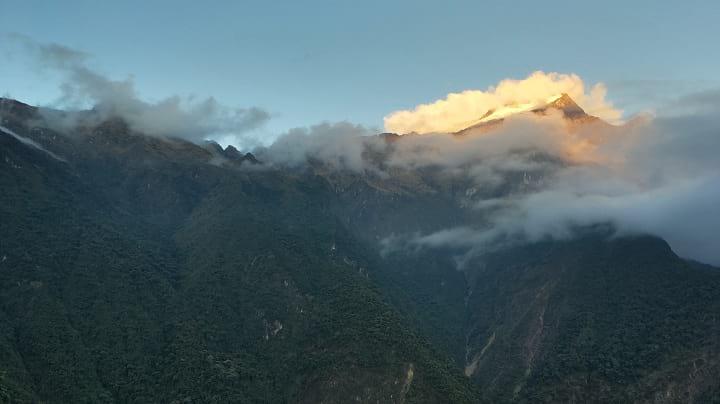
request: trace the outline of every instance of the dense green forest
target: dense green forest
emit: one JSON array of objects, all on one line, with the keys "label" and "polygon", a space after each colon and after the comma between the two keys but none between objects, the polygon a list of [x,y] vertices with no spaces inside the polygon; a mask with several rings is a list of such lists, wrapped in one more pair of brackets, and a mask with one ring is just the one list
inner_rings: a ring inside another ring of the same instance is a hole
[{"label": "dense green forest", "polygon": [[544,241],[497,251],[472,260],[459,271],[450,249],[382,251],[379,240],[395,232],[442,228],[474,219],[473,212],[459,209],[452,197],[453,187],[421,172],[409,182],[329,172],[321,166],[289,170],[257,168],[250,157],[220,165],[208,163],[214,149],[181,141],[146,137],[129,130],[121,121],[109,121],[95,127],[80,127],[70,137],[33,122],[34,110],[19,103],[3,111],[3,125],[49,148],[56,156],[3,134],[0,142],[0,402],[94,403],[157,402],[327,403],[600,402],[720,402],[720,271],[678,258],[663,240],[651,237],[611,238],[605,228],[588,229],[584,236],[568,241]]}]

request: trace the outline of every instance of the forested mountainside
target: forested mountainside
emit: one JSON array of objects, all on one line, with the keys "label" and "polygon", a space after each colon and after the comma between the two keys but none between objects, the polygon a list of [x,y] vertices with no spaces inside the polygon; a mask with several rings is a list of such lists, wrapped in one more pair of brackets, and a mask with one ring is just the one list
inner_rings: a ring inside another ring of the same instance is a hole
[{"label": "forested mountainside", "polygon": [[[316,161],[300,168],[266,167],[260,158],[231,149],[142,135],[117,118],[64,131],[50,127],[36,109],[12,100],[2,100],[0,152],[0,401],[65,403],[130,402],[470,403],[480,402],[720,402],[720,271],[678,258],[663,240],[651,236],[613,237],[603,226],[585,229],[578,238],[517,245],[478,256],[458,266],[454,249],[385,249],[383,241],[396,234],[432,231],[484,219],[466,205],[467,185],[462,177],[448,177],[426,169],[395,171],[389,176],[335,169]],[[528,185],[524,178],[510,177],[495,192],[510,192]],[[383,134],[386,144],[403,141]]]}]

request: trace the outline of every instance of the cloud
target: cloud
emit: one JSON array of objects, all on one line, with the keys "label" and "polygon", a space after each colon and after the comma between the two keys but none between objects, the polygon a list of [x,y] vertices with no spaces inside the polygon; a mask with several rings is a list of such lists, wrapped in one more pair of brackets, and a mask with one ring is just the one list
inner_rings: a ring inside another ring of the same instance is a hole
[{"label": "cloud", "polygon": [[[335,169],[381,174],[378,178],[415,184],[423,175],[434,175],[469,186],[460,208],[472,208],[482,220],[456,228],[442,229],[426,234],[396,235],[385,240],[384,249],[400,245],[415,248],[449,248],[462,250],[460,264],[478,254],[514,243],[575,236],[576,229],[600,224],[612,226],[618,234],[649,234],[664,238],[680,255],[720,266],[720,252],[716,240],[720,217],[720,91],[709,90],[683,97],[658,109],[657,116],[638,118],[620,126],[594,125],[569,126],[558,111],[546,115],[522,114],[507,117],[502,124],[491,129],[458,136],[440,133],[464,128],[491,109],[511,103],[535,103],[562,92],[568,94],[591,114],[615,121],[621,113],[605,100],[605,87],[598,83],[587,91],[584,82],[576,75],[537,72],[523,80],[505,80],[486,91],[470,91],[449,95],[445,100],[388,115],[385,122],[389,131],[427,133],[420,135],[406,135],[395,141],[387,141],[372,129],[346,122],[321,124],[289,130],[269,146],[255,150],[260,159],[275,167],[298,167],[314,161]],[[93,102],[95,117],[122,116],[135,131],[162,136],[176,136],[194,140],[214,137],[241,136],[269,119],[267,112],[256,108],[240,109],[223,106],[213,99],[172,96],[154,103],[139,98],[132,79],[113,80],[87,67],[88,54],[55,44],[38,44],[21,36],[16,38],[36,55],[43,66],[62,73],[65,79],[59,104],[70,106]]]},{"label": "cloud", "polygon": [[423,166],[427,165],[460,166],[493,156],[504,155],[517,150],[529,150],[544,151],[559,155],[566,155],[581,142],[582,134],[569,132],[559,112],[548,116],[520,115],[508,118],[504,124],[486,133],[473,133],[463,136],[454,136],[441,133],[436,133],[418,136],[405,136],[402,142],[397,142],[395,151],[390,162],[400,166]]},{"label": "cloud", "polygon": [[375,136],[370,136],[376,133],[361,125],[357,125],[345,122],[337,123],[323,123],[306,128],[295,128],[281,135],[270,147],[256,151],[260,158],[272,164],[284,166],[296,167],[304,164],[309,160],[321,161],[336,168],[358,171],[370,168],[363,156],[364,152],[373,145],[380,145],[380,140]]},{"label": "cloud", "polygon": [[470,126],[487,112],[511,104],[520,104],[541,105],[565,92],[590,114],[612,123],[618,122],[622,116],[622,112],[613,107],[605,98],[607,90],[603,83],[594,84],[586,93],[586,86],[582,79],[574,74],[546,73],[538,71],[521,80],[507,79],[484,91],[478,90],[467,90],[460,93],[447,94],[446,98],[427,104],[421,104],[411,110],[396,111],[386,116],[384,120],[386,131],[403,134],[412,133],[455,132]]},{"label": "cloud", "polygon": [[578,230],[600,224],[610,224],[617,235],[651,234],[665,239],[679,255],[715,265],[720,264],[720,255],[717,249],[717,230],[720,225],[720,174],[687,181],[680,181],[655,189],[612,195],[601,192],[580,193],[571,189],[551,189],[532,194],[514,201],[499,212],[494,212],[487,224],[481,228],[459,227],[411,237],[405,241],[409,245],[434,248],[446,247],[467,249],[461,263],[475,256],[513,244],[534,242],[546,239],[569,239],[575,236]]},{"label": "cloud", "polygon": [[[451,183],[468,188],[460,194],[459,209],[474,209],[476,220],[457,228],[447,228],[424,234],[404,234],[389,236],[381,242],[384,253],[396,248],[448,248],[458,254],[458,264],[462,265],[474,256],[513,244],[574,237],[579,229],[600,225],[609,226],[618,234],[649,234],[664,238],[679,255],[720,266],[720,251],[717,247],[717,230],[720,226],[720,160],[716,157],[720,147],[720,91],[707,91],[684,97],[660,109],[659,115],[635,118],[620,126],[611,126],[596,122],[570,126],[558,110],[544,115],[520,114],[507,117],[503,123],[487,131],[470,132],[461,136],[443,133],[409,134],[390,142],[364,127],[348,123],[324,124],[289,131],[268,148],[259,151],[262,158],[274,165],[296,167],[313,161],[360,173],[371,171],[390,181],[406,181],[411,188],[433,176],[429,183]],[[582,92],[582,82],[577,76],[536,74],[538,80],[553,77],[554,82],[565,80],[563,91],[571,92],[573,82]],[[527,85],[511,82],[492,93],[516,97]],[[597,100],[596,106],[603,106],[604,93],[598,90],[587,97]]]},{"label": "cloud", "polygon": [[[412,170],[431,167],[450,176],[457,175],[467,175],[475,179],[476,183],[487,185],[501,180],[500,176],[504,173],[542,170],[558,164],[560,158],[565,162],[576,161],[590,161],[596,157],[593,152],[595,147],[589,139],[598,132],[569,131],[560,111],[542,116],[521,115],[508,118],[503,125],[488,133],[472,133],[462,136],[443,134],[411,135],[403,136],[401,141],[387,142],[373,130],[366,127],[345,122],[337,123],[324,123],[307,128],[296,128],[281,136],[270,146],[255,151],[262,160],[278,165],[297,167],[311,160],[325,163],[335,167],[359,172],[368,171],[379,173],[389,170]],[[584,155],[578,154],[582,148]]]},{"label": "cloud", "polygon": [[[247,132],[262,126],[270,117],[268,112],[257,107],[245,108],[234,108],[222,105],[212,97],[203,99],[175,95],[153,102],[142,100],[136,90],[132,77],[121,80],[113,80],[87,66],[90,55],[58,44],[48,44],[38,43],[25,36],[14,34],[9,37],[29,51],[43,68],[58,72],[64,77],[60,86],[61,96],[52,106],[78,109],[89,105],[93,107],[94,114],[83,116],[99,121],[112,117],[122,117],[133,130],[147,134],[166,137],[179,137],[194,141],[222,137],[241,137]],[[73,126],[78,115],[64,115],[70,122],[56,121],[56,123]],[[48,118],[58,119],[57,115],[48,115]]]},{"label": "cloud", "polygon": [[493,199],[481,200],[474,207],[485,214],[487,221],[474,227],[462,227],[406,237],[405,245],[433,248],[460,248],[466,251],[460,264],[475,256],[514,243],[532,242],[544,239],[567,239],[575,236],[578,229],[600,224],[611,225],[617,234],[649,234],[664,238],[678,255],[720,266],[717,237],[720,226],[720,161],[717,157],[720,146],[720,93],[708,92],[684,100],[700,100],[693,105],[683,102],[686,114],[669,117],[658,117],[653,120],[621,128],[615,136],[606,139],[595,150],[598,160],[592,163],[560,165],[545,173],[542,184],[528,188],[522,193],[505,194]]}]

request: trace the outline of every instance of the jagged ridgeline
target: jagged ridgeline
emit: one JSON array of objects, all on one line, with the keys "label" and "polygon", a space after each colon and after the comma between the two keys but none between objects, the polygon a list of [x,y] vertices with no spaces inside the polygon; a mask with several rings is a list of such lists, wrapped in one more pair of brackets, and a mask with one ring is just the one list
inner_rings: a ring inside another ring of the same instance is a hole
[{"label": "jagged ridgeline", "polygon": [[[210,143],[201,145],[137,133],[120,119],[95,121],[91,111],[74,113],[41,110],[4,98],[0,107],[0,402],[99,403],[151,402],[426,403],[525,402],[718,402],[720,387],[720,271],[678,258],[663,240],[654,237],[608,238],[605,226],[586,229],[575,239],[516,245],[458,264],[455,249],[384,249],[382,241],[394,235],[434,231],[486,219],[466,204],[483,191],[471,191],[464,176],[450,177],[428,169],[389,170],[390,176],[336,169],[316,161],[300,168],[268,167],[260,157]],[[566,95],[528,111],[542,116],[557,108],[572,125],[608,125],[586,114]],[[533,176],[508,176],[495,193],[519,192],[533,185]],[[503,122],[491,112],[452,137],[491,129]],[[405,140],[400,135],[378,135],[388,147]],[[384,153],[365,156],[382,166]]]}]

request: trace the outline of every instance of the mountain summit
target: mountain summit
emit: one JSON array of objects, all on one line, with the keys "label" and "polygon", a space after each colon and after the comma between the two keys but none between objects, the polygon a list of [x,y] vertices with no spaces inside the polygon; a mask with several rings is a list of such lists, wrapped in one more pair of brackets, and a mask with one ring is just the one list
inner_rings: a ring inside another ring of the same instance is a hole
[{"label": "mountain summit", "polygon": [[550,109],[554,109],[562,111],[565,117],[571,119],[575,119],[589,116],[568,94],[564,93],[551,102],[540,108],[533,109],[532,112],[537,113],[544,113]]},{"label": "mountain summit", "polygon": [[572,124],[596,122],[605,122],[598,118],[588,114],[566,93],[562,93],[561,95],[548,98],[545,104],[529,103],[512,103],[499,108],[489,110],[480,118],[472,124],[455,133],[459,135],[467,134],[470,130],[489,130],[500,124],[507,118],[514,115],[531,112],[540,115],[545,115],[551,110],[558,110],[562,112],[564,118],[568,120]]}]

